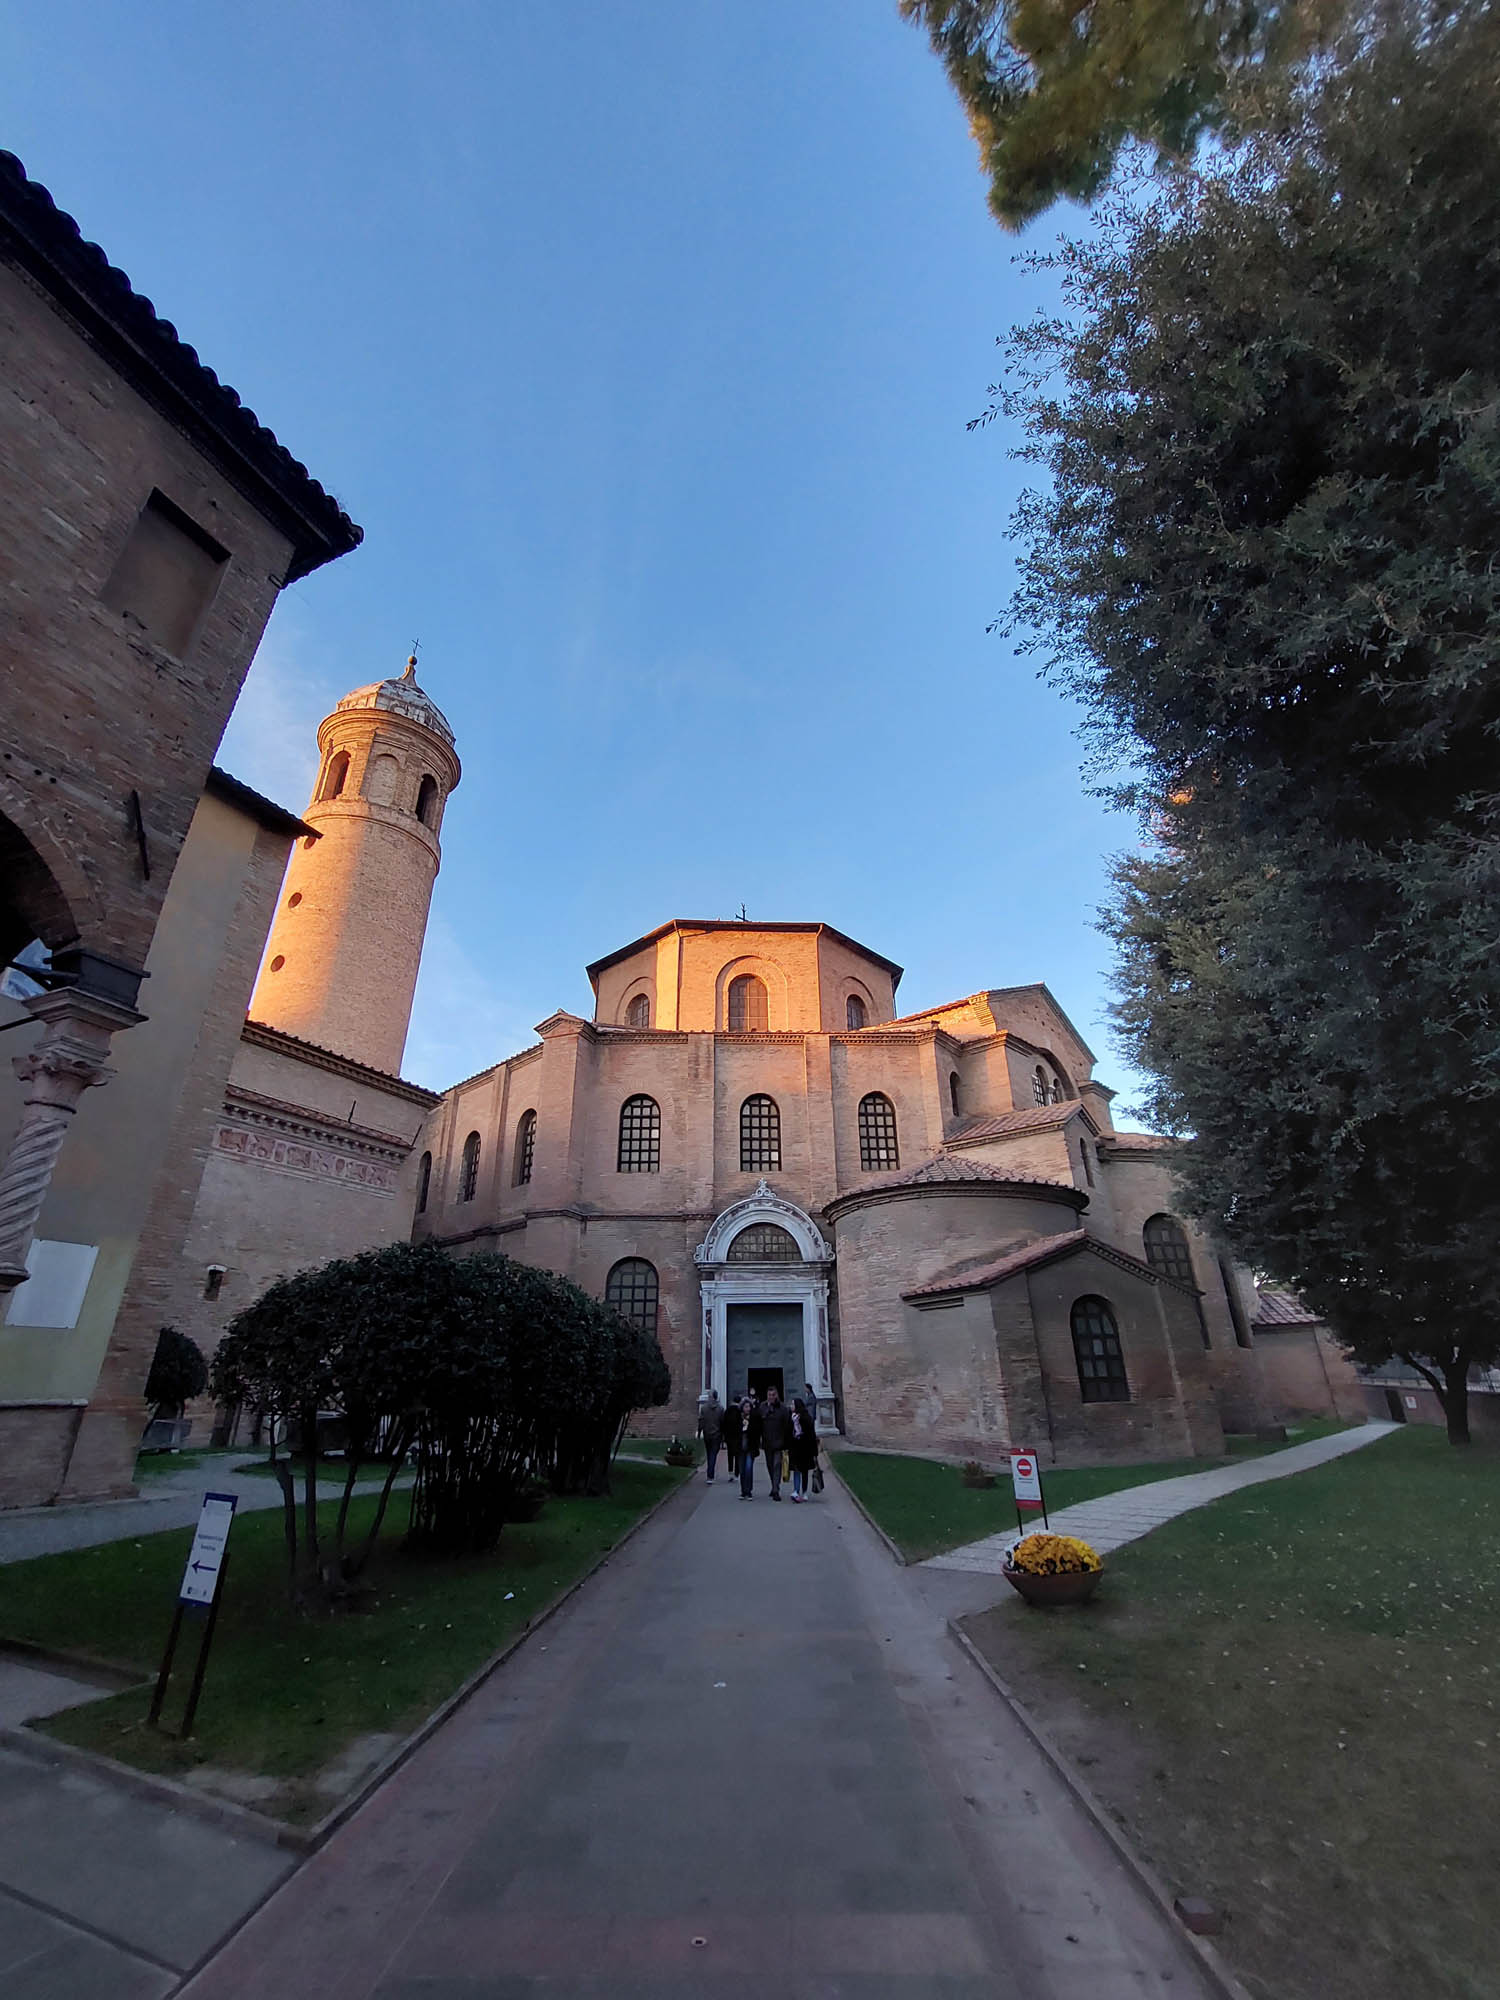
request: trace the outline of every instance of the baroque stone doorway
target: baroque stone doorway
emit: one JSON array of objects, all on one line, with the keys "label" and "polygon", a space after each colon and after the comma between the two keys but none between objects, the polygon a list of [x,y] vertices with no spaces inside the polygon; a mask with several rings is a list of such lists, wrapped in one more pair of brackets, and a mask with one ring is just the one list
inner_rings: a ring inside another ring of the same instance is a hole
[{"label": "baroque stone doorway", "polygon": [[[828,1285],[834,1252],[805,1210],[775,1194],[762,1179],[753,1195],[721,1212],[696,1252],[702,1302],[702,1396],[716,1390],[722,1402],[742,1392],[749,1367],[782,1368],[790,1395],[802,1394],[805,1382],[813,1384],[819,1431],[834,1430],[836,1404],[831,1372],[828,1320]],[[730,1328],[733,1311],[735,1330],[734,1371],[731,1376]],[[749,1357],[750,1343],[768,1348],[765,1356]]]}]

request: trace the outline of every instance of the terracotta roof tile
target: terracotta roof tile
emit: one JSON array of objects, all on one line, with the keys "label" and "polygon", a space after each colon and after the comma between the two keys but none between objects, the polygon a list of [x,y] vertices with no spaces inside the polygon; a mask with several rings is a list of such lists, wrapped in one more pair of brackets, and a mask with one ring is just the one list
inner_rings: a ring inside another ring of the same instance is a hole
[{"label": "terracotta roof tile", "polygon": [[995,1115],[969,1118],[953,1131],[945,1143],[949,1145],[966,1145],[1025,1132],[1059,1126],[1084,1108],[1075,1099],[1055,1104],[1029,1107]]},{"label": "terracotta roof tile", "polygon": [[989,1164],[943,1153],[935,1156],[910,1169],[873,1179],[860,1184],[858,1192],[919,1186],[984,1182],[1021,1187],[1027,1186],[1066,1187],[1072,1192],[1072,1184],[1033,1175],[1016,1175]]},{"label": "terracotta roof tile", "polygon": [[1087,1230],[1077,1229],[1057,1236],[1042,1238],[987,1264],[963,1268],[903,1293],[903,1297],[913,1299],[961,1290],[985,1289],[1027,1269],[1073,1252],[1091,1241]]},{"label": "terracotta roof tile", "polygon": [[1254,1326],[1279,1326],[1317,1324],[1321,1323],[1319,1316],[1307,1308],[1294,1293],[1274,1288],[1261,1288],[1257,1294],[1257,1309]]}]

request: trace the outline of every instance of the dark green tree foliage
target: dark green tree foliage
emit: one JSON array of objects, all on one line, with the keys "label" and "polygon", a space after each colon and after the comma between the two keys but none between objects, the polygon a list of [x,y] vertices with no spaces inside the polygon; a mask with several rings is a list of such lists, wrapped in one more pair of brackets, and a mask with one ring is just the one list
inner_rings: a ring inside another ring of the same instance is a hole
[{"label": "dark green tree foliage", "polygon": [[[359,1574],[377,1537],[396,1474],[409,1454],[416,1455],[409,1538],[413,1546],[452,1554],[493,1548],[515,1495],[538,1480],[563,1490],[604,1487],[612,1448],[633,1407],[666,1401],[670,1381],[656,1341],[568,1281],[499,1256],[450,1257],[432,1245],[394,1245],[279,1281],[233,1322],[214,1359],[213,1383],[220,1400],[261,1408],[312,1439],[319,1410],[343,1412],[349,1437],[346,1484],[331,1543],[317,1522],[314,1461],[307,1459],[300,1516],[289,1465],[280,1461],[294,1593],[302,1604],[326,1600]],[[346,1541],[349,1503],[359,1471],[377,1456],[387,1470],[377,1517],[357,1550]]]},{"label": "dark green tree foliage", "polygon": [[1296,1286],[1365,1360],[1401,1355],[1423,1369],[1443,1397],[1453,1438],[1467,1437],[1467,1369],[1500,1356],[1500,880],[1500,671],[1500,18],[1471,4],[1436,16],[1401,10],[1217,171],[1179,180],[1146,215],[1117,215],[1100,240],[1064,253],[1068,316],[1017,336],[1017,400],[1052,489],[1022,504],[1025,561],[1014,609],[1058,681],[1083,702],[1101,761],[1134,766],[1117,795],[1139,807],[1157,838],[1153,853],[1122,864],[1109,924],[1121,948],[1119,1019],[1134,1058],[1156,1080],[1147,1108],[1164,1129],[1196,1136],[1181,1165],[1188,1205],[1270,1275]]},{"label": "dark green tree foliage", "polygon": [[1091,0],[898,0],[903,15],[925,27],[969,121],[991,189],[990,208],[1006,227],[1019,228],[1061,197],[1090,200],[1104,188],[1122,148],[1136,140],[1166,158],[1186,159],[1204,132],[1228,130],[1257,113],[1261,80],[1270,72],[1295,66],[1320,45],[1343,12],[1343,0]]},{"label": "dark green tree foliage", "polygon": [[145,1399],[154,1406],[158,1416],[180,1416],[185,1403],[202,1393],[208,1383],[208,1365],[196,1342],[169,1324],[161,1328],[145,1387]]}]

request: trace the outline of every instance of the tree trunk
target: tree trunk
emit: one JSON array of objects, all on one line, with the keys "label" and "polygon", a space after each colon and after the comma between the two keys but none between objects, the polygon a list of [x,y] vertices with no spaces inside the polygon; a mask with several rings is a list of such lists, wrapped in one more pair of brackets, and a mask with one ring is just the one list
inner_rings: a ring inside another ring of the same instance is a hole
[{"label": "tree trunk", "polygon": [[1468,1406],[1468,1364],[1466,1356],[1454,1364],[1444,1366],[1444,1388],[1439,1394],[1446,1418],[1448,1439],[1451,1445],[1467,1445],[1471,1442]]}]

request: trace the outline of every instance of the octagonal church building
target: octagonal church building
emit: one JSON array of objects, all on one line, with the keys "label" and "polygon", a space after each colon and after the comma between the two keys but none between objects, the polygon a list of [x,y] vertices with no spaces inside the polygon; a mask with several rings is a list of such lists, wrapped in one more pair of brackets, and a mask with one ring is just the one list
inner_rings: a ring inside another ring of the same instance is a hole
[{"label": "octagonal church building", "polygon": [[566,1275],[655,1331],[672,1372],[673,1398],[656,1427],[691,1431],[702,1396],[813,1388],[821,1425],[858,1443],[990,1460],[1017,1444],[1071,1464],[1221,1451],[1224,1432],[1264,1421],[1251,1340],[1249,1279],[1199,1231],[1174,1216],[1166,1142],[1116,1130],[1092,1054],[1044,984],[987,989],[910,1016],[897,1011],[901,966],[825,924],[674,920],[594,962],[592,1020],[559,1011],[538,1026],[539,1044],[446,1091],[415,1144],[415,1233],[460,1253],[497,1251]]}]

